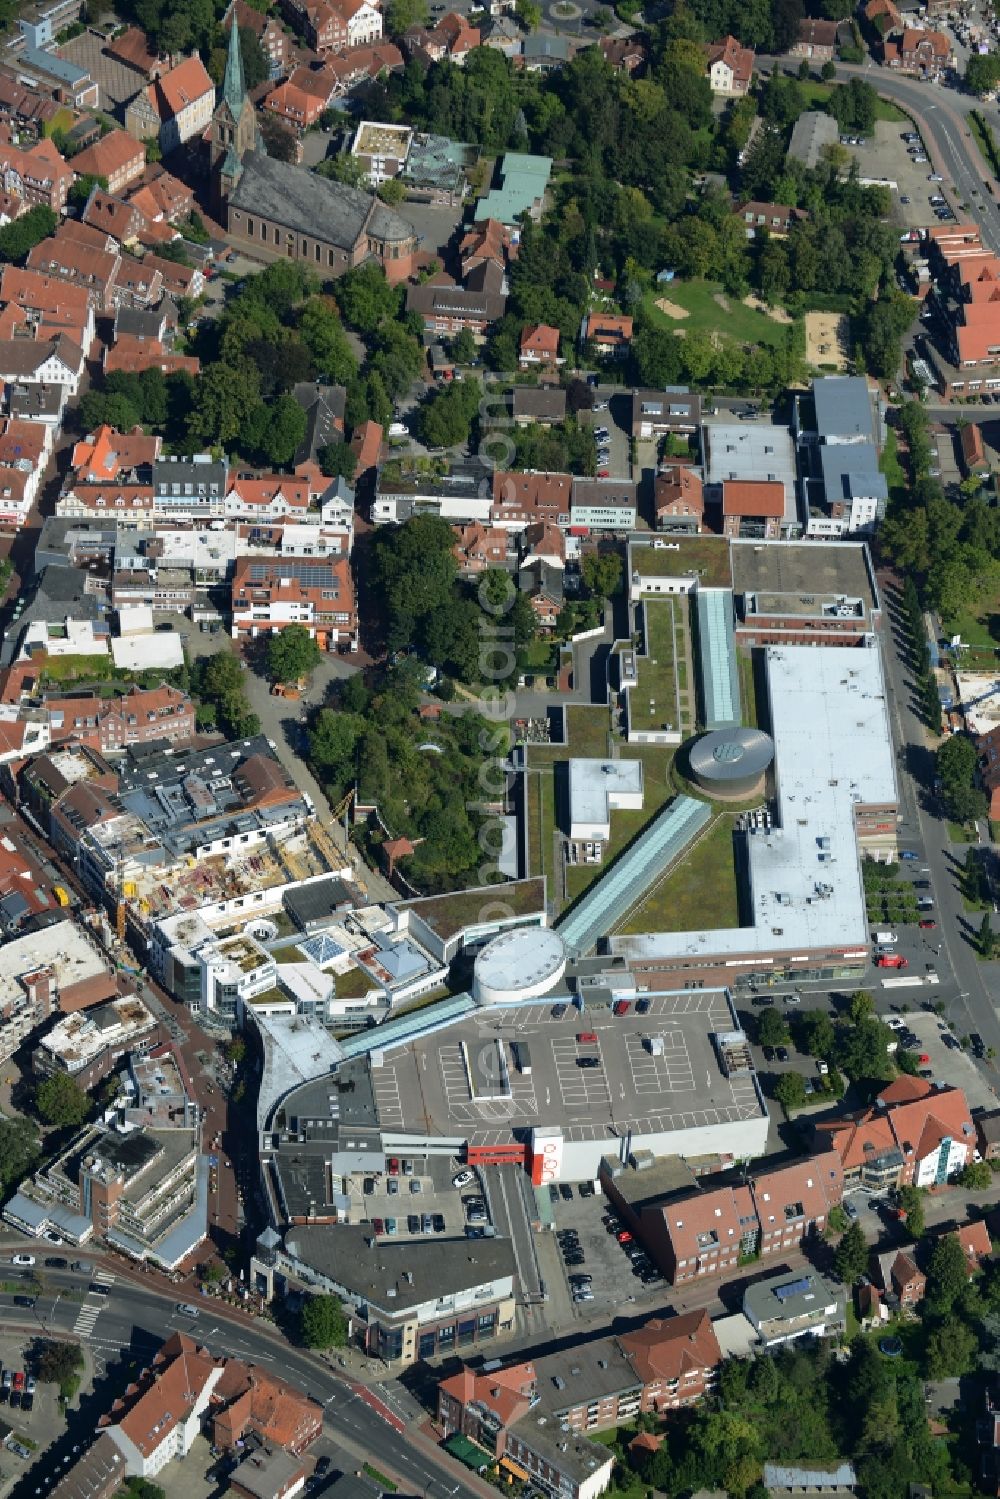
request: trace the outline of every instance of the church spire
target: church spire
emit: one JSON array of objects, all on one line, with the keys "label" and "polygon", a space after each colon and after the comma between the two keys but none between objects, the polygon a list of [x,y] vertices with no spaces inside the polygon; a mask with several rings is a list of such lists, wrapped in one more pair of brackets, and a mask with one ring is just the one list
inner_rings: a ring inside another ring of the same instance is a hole
[{"label": "church spire", "polygon": [[246,97],[246,93],[238,24],[234,5],[223,88],[223,99],[229,106],[235,118],[239,119]]}]

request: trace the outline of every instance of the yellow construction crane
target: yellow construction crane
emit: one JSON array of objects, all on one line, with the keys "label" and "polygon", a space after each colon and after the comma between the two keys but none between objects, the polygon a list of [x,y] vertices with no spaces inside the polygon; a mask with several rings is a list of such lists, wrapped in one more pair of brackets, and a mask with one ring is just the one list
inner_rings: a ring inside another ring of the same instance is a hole
[{"label": "yellow construction crane", "polygon": [[342,815],[345,815],[356,795],[356,788],[352,788],[333,810],[332,815],[334,819],[339,821]]}]

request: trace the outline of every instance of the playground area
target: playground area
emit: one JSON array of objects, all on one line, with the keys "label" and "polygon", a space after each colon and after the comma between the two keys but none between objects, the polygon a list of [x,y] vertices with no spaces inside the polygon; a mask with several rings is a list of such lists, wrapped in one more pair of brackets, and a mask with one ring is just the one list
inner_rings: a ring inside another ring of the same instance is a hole
[{"label": "playground area", "polygon": [[846,315],[822,312],[808,312],[804,316],[806,351],[806,361],[812,368],[843,370],[847,367],[850,332],[849,319]]}]

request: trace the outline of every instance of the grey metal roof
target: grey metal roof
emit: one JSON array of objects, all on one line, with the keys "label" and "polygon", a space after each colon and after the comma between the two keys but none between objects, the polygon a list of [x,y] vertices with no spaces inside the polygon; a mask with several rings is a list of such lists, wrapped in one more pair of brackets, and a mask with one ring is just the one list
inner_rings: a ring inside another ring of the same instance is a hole
[{"label": "grey metal roof", "polygon": [[852,1487],[858,1482],[852,1463],[844,1462],[832,1468],[811,1468],[764,1463],[763,1481],[766,1488],[806,1488],[815,1489],[837,1487]]},{"label": "grey metal roof", "polygon": [[830,115],[819,111],[807,111],[799,117],[793,129],[787,153],[788,157],[800,161],[808,168],[815,168],[819,163],[823,148],[837,141],[838,135],[837,121]]},{"label": "grey metal roof", "polygon": [[872,405],[866,380],[861,376],[831,376],[814,380],[813,392],[816,420],[816,429],[821,439],[856,437],[871,439],[873,433]]},{"label": "grey metal roof", "polygon": [[735,646],[733,593],[728,589],[699,589],[696,593],[698,663],[705,726],[711,730],[738,725],[741,721],[741,704]]},{"label": "grey metal roof", "polygon": [[884,501],[888,499],[887,480],[879,469],[876,450],[872,442],[844,443],[827,443],[819,446],[818,450],[827,504],[839,499],[868,498]]},{"label": "grey metal roof", "polygon": [[249,152],[243,158],[241,178],[230,198],[230,206],[275,222],[299,233],[352,251],[364,231],[381,240],[402,242],[417,237],[413,225],[368,193],[341,183],[331,181],[303,168],[279,162],[257,152]]},{"label": "grey metal roof", "polygon": [[692,773],[700,779],[713,780],[721,784],[764,773],[773,760],[773,743],[767,734],[756,728],[741,727],[734,729],[721,729],[703,736],[689,751],[689,761]]}]

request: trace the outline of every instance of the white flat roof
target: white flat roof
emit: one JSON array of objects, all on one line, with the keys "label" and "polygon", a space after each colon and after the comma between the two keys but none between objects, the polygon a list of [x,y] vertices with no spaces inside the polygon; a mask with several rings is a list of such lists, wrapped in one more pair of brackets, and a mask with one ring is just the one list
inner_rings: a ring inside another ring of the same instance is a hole
[{"label": "white flat roof", "polygon": [[155,668],[171,668],[183,665],[183,654],[180,636],[172,632],[157,632],[149,635],[140,634],[112,640],[111,646],[114,663],[120,669],[141,670]]},{"label": "white flat roof", "polygon": [[572,824],[604,824],[610,821],[609,797],[616,794],[641,795],[643,791],[642,760],[578,759],[569,760],[569,784],[570,818]]},{"label": "white flat roof", "polygon": [[109,968],[96,945],[73,921],[68,919],[4,944],[0,949],[0,1003],[23,992],[20,977],[42,967],[51,967],[57,986],[62,989],[108,973]]},{"label": "white flat roof", "polygon": [[874,641],[869,647],[769,647],[765,654],[777,784],[777,816],[773,830],[749,835],[749,868],[753,926],[703,932],[659,933],[612,939],[613,951],[638,959],[781,952],[862,947],[869,941],[854,814],[857,803],[894,804],[897,796],[891,733],[888,721],[880,651]]}]

